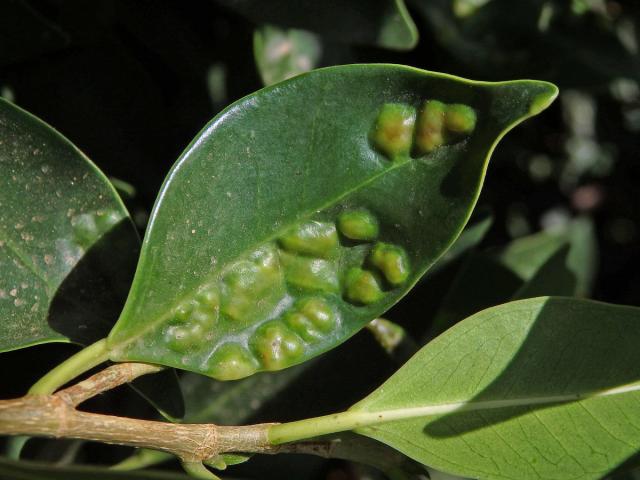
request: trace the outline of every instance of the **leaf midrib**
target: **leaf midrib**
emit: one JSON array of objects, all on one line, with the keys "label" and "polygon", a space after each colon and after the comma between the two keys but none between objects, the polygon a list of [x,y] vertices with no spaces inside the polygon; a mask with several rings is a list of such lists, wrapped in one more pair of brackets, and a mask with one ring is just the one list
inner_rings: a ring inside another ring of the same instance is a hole
[{"label": "leaf midrib", "polygon": [[593,392],[556,395],[523,397],[499,400],[464,401],[387,410],[383,409],[349,410],[345,414],[355,414],[362,423],[361,427],[378,424],[410,419],[465,412],[474,411],[490,410],[502,408],[523,407],[541,405],[558,404],[583,401],[595,398],[600,398],[631,393],[640,392],[640,381]]},{"label": "leaf midrib", "polygon": [[[275,240],[283,234],[290,230],[294,224],[309,219],[319,211],[325,210],[341,200],[364,188],[371,183],[389,173],[406,166],[415,161],[421,160],[410,157],[406,157],[402,159],[393,159],[391,164],[385,169],[373,175],[367,179],[321,205],[308,209],[301,217],[297,218],[295,222],[286,224],[258,243],[253,244],[241,252],[237,255],[235,261],[246,256],[261,245]],[[149,322],[146,327],[140,330],[137,334],[115,344],[110,343],[109,347],[111,351],[129,345],[166,320],[173,309],[188,297],[192,296],[196,289],[190,289],[177,299],[165,313],[154,322]],[[222,268],[222,266],[212,272],[208,278],[212,278],[222,273],[232,262],[227,262]]]}]

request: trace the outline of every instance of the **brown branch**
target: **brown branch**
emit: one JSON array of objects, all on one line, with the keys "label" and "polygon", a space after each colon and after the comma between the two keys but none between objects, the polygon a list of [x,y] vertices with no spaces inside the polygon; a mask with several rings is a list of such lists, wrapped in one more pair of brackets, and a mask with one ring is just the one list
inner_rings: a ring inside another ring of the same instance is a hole
[{"label": "brown branch", "polygon": [[160,372],[164,367],[141,363],[120,363],[107,368],[85,380],[77,384],[56,393],[55,396],[61,397],[73,406],[77,406],[87,400],[97,395],[132,381],[141,376],[148,374]]},{"label": "brown branch", "polygon": [[211,424],[176,424],[96,414],[79,411],[74,408],[84,401],[98,394],[128,382],[142,375],[158,371],[160,367],[143,364],[124,363],[110,367],[75,385],[52,395],[29,395],[17,399],[0,400],[0,435],[22,435],[80,439],[163,451],[175,455],[185,462],[196,462],[211,459],[224,452],[264,452],[272,449],[267,438],[267,429],[273,424],[264,424],[242,427],[230,427]]}]

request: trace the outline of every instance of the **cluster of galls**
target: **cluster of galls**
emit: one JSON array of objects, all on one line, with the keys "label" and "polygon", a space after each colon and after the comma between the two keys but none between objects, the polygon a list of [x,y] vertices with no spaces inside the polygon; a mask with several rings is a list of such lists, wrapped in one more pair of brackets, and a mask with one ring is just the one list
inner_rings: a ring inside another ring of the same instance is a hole
[{"label": "cluster of galls", "polygon": [[477,120],[475,110],[468,105],[460,104],[448,104],[435,100],[426,100],[417,114],[414,107],[410,105],[390,103],[384,105],[380,111],[371,135],[372,142],[377,149],[392,159],[405,158],[411,155],[420,156],[431,152],[440,146],[457,142],[474,131]]}]

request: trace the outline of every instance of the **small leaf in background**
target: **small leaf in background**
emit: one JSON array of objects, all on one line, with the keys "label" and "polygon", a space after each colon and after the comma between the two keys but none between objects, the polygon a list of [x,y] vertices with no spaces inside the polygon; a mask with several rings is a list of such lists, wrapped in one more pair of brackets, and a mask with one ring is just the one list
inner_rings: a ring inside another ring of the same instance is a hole
[{"label": "small leaf in background", "polygon": [[597,260],[597,248],[592,222],[587,218],[577,218],[561,230],[542,232],[516,239],[499,251],[473,252],[465,259],[435,315],[429,333],[431,338],[441,333],[459,321],[483,309],[515,299],[527,298],[544,295],[567,296],[586,296],[590,292]]},{"label": "small leaf in background", "polygon": [[514,240],[502,251],[498,253],[499,261],[516,274],[525,282],[530,282],[542,265],[550,259],[562,245],[569,243],[571,247],[566,260],[567,267],[575,274],[576,280],[575,290],[571,295],[582,296],[588,296],[591,290],[597,265],[597,245],[593,223],[588,217],[580,217],[575,219],[565,227],[549,230]]},{"label": "small leaf in background", "polygon": [[346,43],[373,45],[396,50],[407,50],[413,48],[418,40],[417,29],[407,10],[403,0],[327,0],[320,2],[313,0],[299,0],[295,2],[284,0],[217,0],[218,3],[238,12],[258,24],[267,23],[285,27],[308,30],[330,39]]},{"label": "small leaf in background", "polygon": [[[228,107],[204,129],[173,167],[152,213],[133,285],[121,317],[109,336],[110,358],[116,361],[140,361],[173,366],[225,380],[241,378],[262,370],[277,370],[309,359],[341,343],[397,302],[456,239],[471,213],[480,190],[489,156],[499,138],[519,122],[541,111],[555,98],[558,89],[546,82],[520,81],[489,84],[392,65],[354,65],[315,70],[249,96]],[[439,98],[443,116],[439,131],[425,124],[425,109],[433,98]],[[415,136],[437,134],[433,152],[423,152],[412,143]],[[348,214],[350,222],[340,222]]]},{"label": "small leaf in background", "polygon": [[254,54],[259,73],[265,85],[270,85],[311,70],[317,66],[322,50],[322,45],[319,38],[313,33],[303,30],[290,29],[286,30],[270,25],[264,25],[254,31]]},{"label": "small leaf in background", "polygon": [[[600,479],[636,454],[640,440],[640,429],[634,416],[640,397],[640,309],[578,299],[542,297],[509,303],[483,311],[461,322],[426,346],[376,391],[350,410],[358,418],[373,425],[357,431],[388,444],[416,460],[446,472],[481,479]],[[377,423],[381,417],[387,417],[386,423]]]},{"label": "small leaf in background", "polygon": [[490,211],[486,209],[478,208],[474,212],[465,228],[456,240],[429,271],[430,276],[460,257],[465,253],[479,245],[485,237],[493,224],[494,220],[493,216]]}]

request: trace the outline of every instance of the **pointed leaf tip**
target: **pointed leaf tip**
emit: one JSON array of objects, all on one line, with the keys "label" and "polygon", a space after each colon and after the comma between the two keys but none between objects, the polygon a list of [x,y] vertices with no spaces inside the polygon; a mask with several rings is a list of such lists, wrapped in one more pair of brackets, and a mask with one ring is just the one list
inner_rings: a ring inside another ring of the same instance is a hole
[{"label": "pointed leaf tip", "polygon": [[497,121],[497,128],[506,132],[523,121],[538,114],[548,107],[554,101],[558,94],[558,88],[553,84],[545,81],[533,80],[515,80],[493,84],[488,88],[495,89],[494,102],[491,107],[492,114]]},{"label": "pointed leaf tip", "polygon": [[549,107],[558,96],[559,90],[557,86],[549,82],[539,81],[535,83],[539,85],[541,91],[536,95],[533,98],[530,104],[529,111],[530,115],[536,115]]}]

